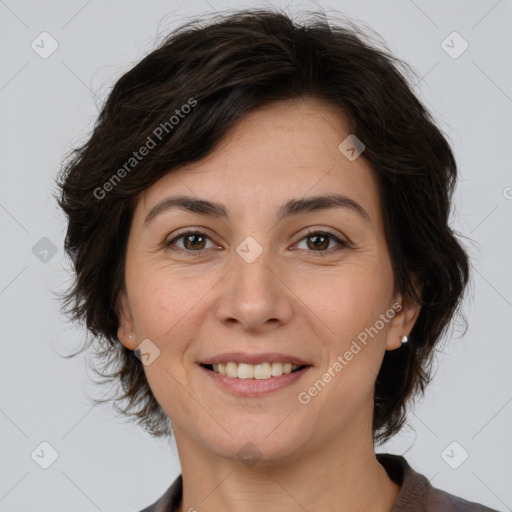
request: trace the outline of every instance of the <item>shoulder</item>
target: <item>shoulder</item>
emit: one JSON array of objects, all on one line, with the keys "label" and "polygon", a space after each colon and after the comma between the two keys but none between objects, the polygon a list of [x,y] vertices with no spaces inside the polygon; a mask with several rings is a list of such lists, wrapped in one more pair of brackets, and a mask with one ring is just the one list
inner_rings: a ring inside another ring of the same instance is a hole
[{"label": "shoulder", "polygon": [[[401,486],[400,492],[391,512],[500,512],[480,504],[469,501],[432,486],[429,480],[423,475],[415,471],[408,463],[404,457],[396,455],[380,453],[376,455],[378,460],[386,470],[391,479]],[[158,500],[139,512],[174,512],[181,502],[182,494],[182,475],[179,475],[172,484]]]},{"label": "shoulder", "polygon": [[386,470],[391,479],[402,487],[391,512],[500,512],[480,504],[469,501],[432,486],[429,480],[423,475],[415,471],[408,463],[404,457],[390,454],[378,453],[376,458]]},{"label": "shoulder", "polygon": [[436,488],[432,488],[428,495],[426,511],[431,512],[439,511],[460,512],[499,512],[494,509],[489,508],[479,503],[469,501]]},{"label": "shoulder", "polygon": [[174,512],[181,502],[182,494],[182,475],[179,475],[160,498],[152,504],[140,511],[141,512]]}]

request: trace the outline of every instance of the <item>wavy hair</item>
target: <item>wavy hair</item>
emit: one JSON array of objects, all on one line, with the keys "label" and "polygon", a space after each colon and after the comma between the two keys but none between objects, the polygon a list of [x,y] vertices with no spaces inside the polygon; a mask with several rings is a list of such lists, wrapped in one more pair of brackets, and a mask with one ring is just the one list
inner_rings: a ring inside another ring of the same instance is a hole
[{"label": "wavy hair", "polygon": [[[124,276],[127,240],[137,196],[162,177],[182,165],[202,159],[212,151],[228,130],[252,110],[276,101],[305,97],[322,100],[342,109],[351,131],[366,145],[362,157],[369,161],[378,186],[396,290],[422,306],[410,337],[410,342],[397,350],[387,351],[375,383],[373,427],[374,441],[381,443],[393,436],[405,425],[408,403],[430,383],[434,350],[457,313],[469,278],[469,258],[449,225],[451,201],[458,170],[449,144],[405,76],[413,70],[349,19],[329,22],[323,13],[309,12],[303,21],[294,20],[287,14],[274,8],[244,10],[191,20],[170,33],[154,49],[116,82],[103,105],[88,142],[72,150],[59,170],[57,202],[68,218],[64,247],[73,264],[74,279],[71,287],[63,294],[61,310],[73,320],[85,324],[89,336],[79,353],[94,344],[94,353],[103,364],[94,370],[105,381],[120,385],[113,396],[96,402],[112,401],[119,412],[138,423],[153,436],[172,436],[172,425],[150,390],[141,361],[118,341],[118,299],[125,286]],[[134,152],[156,137],[157,127],[161,138],[142,160],[132,161]],[[198,103],[175,124],[171,120],[194,101]],[[420,296],[414,291],[413,274],[424,285]]]}]

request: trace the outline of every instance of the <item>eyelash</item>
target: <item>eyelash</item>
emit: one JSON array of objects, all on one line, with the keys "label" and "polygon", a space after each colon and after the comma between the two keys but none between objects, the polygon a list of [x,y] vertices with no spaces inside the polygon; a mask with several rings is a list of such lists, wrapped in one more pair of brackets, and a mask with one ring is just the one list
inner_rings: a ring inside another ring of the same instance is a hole
[{"label": "eyelash", "polygon": [[[296,243],[302,242],[301,241],[314,235],[326,236],[338,243],[340,247],[323,251],[307,251],[313,253],[317,252],[321,253],[315,256],[322,257],[325,253],[330,254],[336,253],[351,246],[348,243],[340,239],[331,232],[327,231],[311,230]],[[213,241],[205,232],[189,230],[178,235],[171,240],[164,243],[165,246],[171,248],[176,241],[188,235],[199,235]],[[203,249],[195,251],[179,248],[173,248],[170,250],[184,252],[187,256],[194,257],[202,256],[206,249]]]}]

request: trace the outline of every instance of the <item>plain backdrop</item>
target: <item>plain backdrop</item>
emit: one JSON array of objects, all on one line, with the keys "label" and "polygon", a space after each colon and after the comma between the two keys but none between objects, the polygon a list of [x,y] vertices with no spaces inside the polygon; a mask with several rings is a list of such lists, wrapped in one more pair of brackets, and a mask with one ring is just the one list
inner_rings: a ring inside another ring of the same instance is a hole
[{"label": "plain backdrop", "polygon": [[[285,2],[239,4],[233,1],[212,0],[162,1],[91,0],[45,1],[0,0],[0,69],[1,155],[0,221],[1,231],[0,301],[2,346],[0,365],[0,511],[81,511],[137,512],[157,499],[180,472],[175,446],[167,441],[153,439],[138,427],[115,414],[110,405],[93,407],[87,396],[101,396],[103,391],[92,383],[85,354],[68,360],[62,357],[78,347],[85,333],[62,317],[53,293],[70,285],[69,262],[62,252],[66,224],[52,197],[55,176],[65,154],[89,134],[102,101],[116,80],[154,47],[156,40],[189,17],[234,7],[276,5],[285,6]],[[473,240],[467,247],[473,259],[473,282],[463,308],[470,325],[462,339],[457,328],[436,358],[436,375],[424,399],[418,401],[404,432],[376,451],[403,454],[414,469],[428,477],[434,486],[501,511],[512,510],[512,471],[510,434],[512,425],[512,340],[510,322],[512,315],[512,179],[510,152],[512,137],[512,2],[508,0],[455,1],[395,0],[339,0],[317,4],[323,9],[368,25],[380,34],[393,53],[411,65],[422,78],[414,87],[453,146],[461,173],[452,220],[455,229]],[[317,8],[313,2],[288,2],[290,14]]]}]

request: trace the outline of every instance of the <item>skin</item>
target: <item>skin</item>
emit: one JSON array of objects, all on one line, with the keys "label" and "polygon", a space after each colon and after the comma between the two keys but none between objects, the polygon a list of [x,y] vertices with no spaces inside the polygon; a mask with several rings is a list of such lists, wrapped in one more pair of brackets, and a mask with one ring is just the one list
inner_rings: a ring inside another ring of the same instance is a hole
[{"label": "skin", "polygon": [[[147,337],[161,352],[144,370],[155,397],[172,421],[183,477],[183,499],[179,511],[350,511],[383,512],[391,510],[400,490],[376,459],[371,429],[375,380],[386,350],[394,350],[401,346],[400,336],[410,334],[419,312],[419,305],[408,302],[394,290],[393,273],[384,231],[379,194],[371,169],[363,155],[351,162],[337,147],[350,133],[339,109],[312,98],[300,98],[263,107],[242,119],[207,158],[171,172],[139,195],[127,246],[126,291],[120,298],[119,342],[133,351]],[[221,353],[230,351],[281,352],[299,357],[314,365],[303,377],[288,387],[260,397],[238,397],[212,383],[197,362]],[[364,329],[370,327],[397,302],[403,307],[306,406],[296,398],[326,372]],[[369,222],[347,208],[331,208],[276,220],[277,208],[290,199],[334,193],[345,194],[360,204],[369,215]],[[230,211],[228,220],[175,209],[161,214],[144,228],[144,217],[160,200],[180,193],[221,203]],[[248,235],[254,238],[264,251],[254,262],[248,264],[235,250]],[[330,232],[351,246],[334,252],[339,245],[333,238],[315,249],[315,235],[307,237],[309,227]],[[243,463],[237,453],[248,441],[257,448],[259,460],[252,467]],[[184,228],[198,229],[210,238],[203,239],[182,237],[166,247]]]}]

